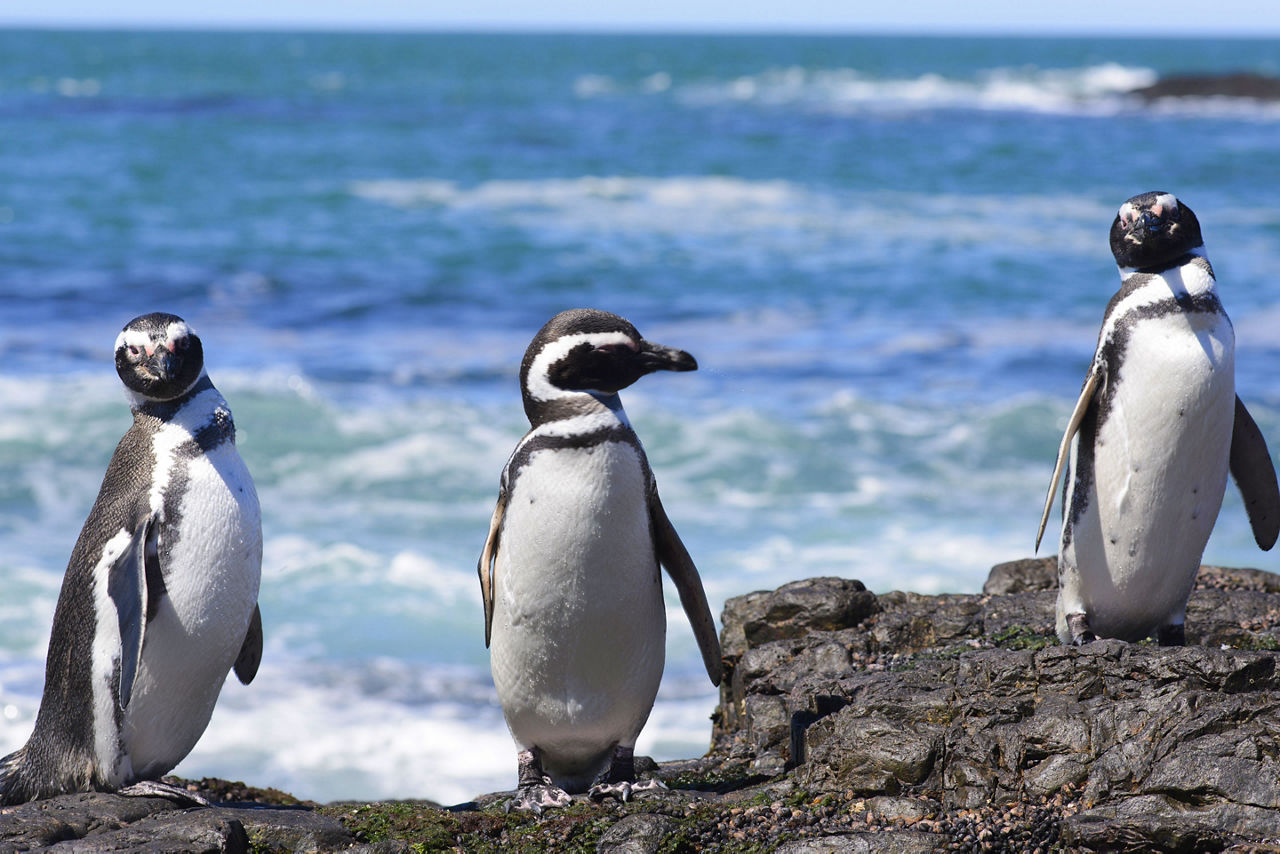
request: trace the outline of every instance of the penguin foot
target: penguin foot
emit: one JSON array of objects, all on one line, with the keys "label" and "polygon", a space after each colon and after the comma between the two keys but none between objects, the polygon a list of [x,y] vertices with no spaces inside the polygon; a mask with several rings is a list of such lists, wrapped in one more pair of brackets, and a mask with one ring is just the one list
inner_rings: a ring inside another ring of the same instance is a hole
[{"label": "penguin foot", "polygon": [[601,782],[592,785],[588,791],[588,796],[594,801],[601,801],[612,796],[622,802],[629,802],[633,795],[640,792],[658,790],[667,790],[661,780],[654,778],[643,781],[622,781],[614,783]]},{"label": "penguin foot", "polygon": [[550,777],[544,774],[540,750],[536,747],[519,751],[518,756],[518,786],[511,800],[507,802],[505,809],[508,813],[514,810],[532,812],[539,816],[545,808],[567,806],[573,800],[568,793],[554,784]]},{"label": "penguin foot", "polygon": [[543,782],[535,785],[522,785],[515,792],[513,796],[505,805],[505,812],[519,811],[530,812],[540,816],[545,808],[568,806],[572,801],[572,797],[565,791],[554,785],[548,777]]},{"label": "penguin foot", "polygon": [[1073,646],[1079,646],[1097,640],[1097,635],[1090,629],[1087,615],[1083,613],[1071,613],[1066,616],[1066,620]]},{"label": "penguin foot", "polygon": [[587,792],[592,800],[601,801],[612,796],[622,802],[629,801],[633,793],[666,788],[660,780],[651,779],[641,782],[636,781],[634,754],[634,748],[629,746],[616,745],[609,765],[594,782]]},{"label": "penguin foot", "polygon": [[1157,631],[1157,639],[1159,646],[1182,646],[1186,645],[1185,631],[1185,624],[1177,624],[1173,625],[1161,626]]},{"label": "penguin foot", "polygon": [[117,794],[128,797],[160,797],[179,802],[188,806],[213,807],[212,803],[201,795],[182,787],[157,781],[144,780],[118,790]]}]

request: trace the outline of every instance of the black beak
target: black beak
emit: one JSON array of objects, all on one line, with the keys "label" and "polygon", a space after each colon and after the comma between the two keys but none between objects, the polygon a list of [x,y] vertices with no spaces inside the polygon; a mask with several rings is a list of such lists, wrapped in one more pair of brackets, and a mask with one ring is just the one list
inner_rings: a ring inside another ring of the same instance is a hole
[{"label": "black beak", "polygon": [[693,356],[684,351],[647,341],[642,339],[640,343],[639,358],[640,363],[646,373],[661,370],[680,372],[692,371],[697,369],[697,363]]},{"label": "black beak", "polygon": [[1150,211],[1144,211],[1141,216],[1135,223],[1134,229],[1142,239],[1164,230],[1168,224],[1166,220]]},{"label": "black beak", "polygon": [[166,379],[172,376],[174,365],[174,355],[166,348],[162,346],[157,348],[154,353],[146,362],[147,369],[156,379]]}]

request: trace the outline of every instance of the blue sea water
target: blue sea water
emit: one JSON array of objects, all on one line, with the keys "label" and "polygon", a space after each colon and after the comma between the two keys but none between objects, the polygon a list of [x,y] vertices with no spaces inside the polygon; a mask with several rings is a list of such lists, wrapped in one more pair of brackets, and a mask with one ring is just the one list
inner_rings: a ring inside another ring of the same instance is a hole
[{"label": "blue sea water", "polygon": [[[622,396],[656,472],[667,509],[698,564],[716,613],[727,597],[822,573],[863,579],[873,590],[977,591],[992,563],[1029,555],[1058,440],[1092,352],[1103,307],[1118,283],[1105,235],[1118,204],[1146,189],[1172,190],[1197,211],[1238,338],[1238,387],[1275,449],[1280,431],[1280,107],[1220,99],[1143,103],[1124,93],[1170,72],[1280,69],[1277,40],[238,33],[0,31],[0,753],[21,745],[35,719],[50,621],[66,560],[129,414],[110,360],[115,333],[131,316],[159,309],[183,314],[203,336],[210,375],[231,403],[263,506],[265,661],[252,686],[228,683],[206,736],[176,773],[239,778],[318,800],[422,796],[451,803],[514,784],[514,754],[488,677],[476,568],[504,459],[526,428],[515,375],[525,345],[554,311],[592,305],[627,315],[648,338],[692,351],[698,373],[648,377]],[[639,749],[663,760],[703,752],[715,698],[672,590],[667,677]],[[1206,560],[1280,569],[1253,545],[1238,496],[1230,490]]]}]

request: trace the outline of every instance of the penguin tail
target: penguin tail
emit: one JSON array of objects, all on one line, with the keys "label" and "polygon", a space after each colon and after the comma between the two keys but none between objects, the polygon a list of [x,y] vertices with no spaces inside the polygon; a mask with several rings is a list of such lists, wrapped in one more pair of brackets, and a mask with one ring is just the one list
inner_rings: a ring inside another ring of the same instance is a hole
[{"label": "penguin tail", "polygon": [[26,786],[22,784],[22,771],[25,765],[26,751],[25,746],[0,759],[0,806],[14,805],[26,802],[32,798],[25,796]]}]

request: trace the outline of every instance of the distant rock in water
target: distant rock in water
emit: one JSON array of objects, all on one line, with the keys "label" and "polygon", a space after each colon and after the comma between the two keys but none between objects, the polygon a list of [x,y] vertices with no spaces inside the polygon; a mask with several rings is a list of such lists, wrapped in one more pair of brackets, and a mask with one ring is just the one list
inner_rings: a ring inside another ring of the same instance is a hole
[{"label": "distant rock in water", "polygon": [[1152,101],[1163,98],[1200,97],[1223,97],[1242,98],[1263,101],[1280,101],[1280,78],[1247,72],[1226,74],[1193,74],[1171,75],[1162,78],[1152,85],[1131,90],[1129,94],[1135,95],[1146,101]]}]

